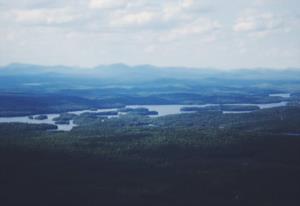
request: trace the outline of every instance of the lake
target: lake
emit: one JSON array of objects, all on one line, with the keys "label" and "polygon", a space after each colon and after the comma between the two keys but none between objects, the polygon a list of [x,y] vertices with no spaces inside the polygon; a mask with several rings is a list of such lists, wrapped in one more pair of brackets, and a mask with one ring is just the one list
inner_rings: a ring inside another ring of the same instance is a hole
[{"label": "lake", "polygon": [[[49,118],[42,120],[30,119],[29,116],[15,117],[0,117],[0,123],[18,123],[41,124],[50,124],[58,126],[57,131],[70,131],[77,126],[73,121],[70,121],[70,124],[66,125],[55,124],[54,118],[58,117],[61,114],[46,114]],[[179,110],[183,107],[199,107],[201,108],[211,106],[216,106],[219,104],[205,104],[201,105],[134,105],[126,106],[126,108],[139,108],[141,107],[149,109],[151,111],[157,111],[159,115],[152,115],[152,117],[158,117],[162,116],[178,114],[183,113],[188,113]],[[280,103],[258,104],[227,104],[230,105],[234,105],[257,106],[261,109],[264,109],[277,107],[286,106],[288,102],[278,102]],[[101,112],[116,111],[119,109],[115,108],[116,109],[108,109],[88,110],[72,111],[68,113],[79,115],[86,112],[94,113]],[[248,113],[251,111],[223,111],[224,114],[233,113],[231,114],[238,113]],[[108,116],[109,118],[114,117],[118,117],[116,116]],[[38,116],[37,114],[32,117]]]},{"label": "lake", "polygon": [[271,97],[276,97],[289,98],[291,97],[291,94],[289,93],[276,93],[268,95]]},{"label": "lake", "polygon": [[[39,124],[50,124],[55,125],[59,128],[56,129],[59,131],[69,131],[76,126],[78,126],[73,123],[73,121],[70,121],[70,124],[66,125],[63,125],[55,124],[55,122],[53,119],[59,116],[59,114],[47,114],[48,119],[41,120],[33,119],[29,118],[29,116],[15,117],[0,117],[0,123],[20,123]],[[33,115],[33,117],[39,116],[37,115]]]},{"label": "lake", "polygon": [[[184,113],[188,113],[179,110],[183,107],[197,107],[202,108],[210,106],[217,106],[220,104],[204,104],[202,105],[136,105],[126,106],[129,108],[136,108],[143,107],[148,109],[152,111],[157,111],[159,114],[156,116],[163,116],[177,114]],[[277,107],[286,106],[287,104],[287,102],[281,102],[277,103],[259,104],[250,104],[246,103],[242,104],[225,104],[223,105],[228,105],[247,106],[257,106],[261,109],[265,109]],[[224,114],[233,113],[248,113],[252,111],[223,111]]]}]

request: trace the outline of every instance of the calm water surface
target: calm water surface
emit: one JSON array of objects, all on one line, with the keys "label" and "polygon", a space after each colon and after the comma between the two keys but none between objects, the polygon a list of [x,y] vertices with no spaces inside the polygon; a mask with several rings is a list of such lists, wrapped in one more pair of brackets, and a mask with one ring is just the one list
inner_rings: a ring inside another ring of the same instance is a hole
[{"label": "calm water surface", "polygon": [[289,98],[291,97],[291,94],[289,93],[274,93],[276,94],[271,94],[268,96],[272,97],[276,97]]},{"label": "calm water surface", "polygon": [[[74,127],[78,126],[72,121],[69,122],[71,123],[67,125],[63,125],[55,124],[55,123],[53,119],[61,114],[47,114],[48,118],[49,119],[41,120],[31,119],[27,116],[17,117],[0,117],[0,123],[19,123],[42,124],[50,124],[55,125],[58,127],[57,131],[71,131]],[[183,113],[187,113],[179,110],[183,107],[199,107],[201,108],[211,106],[215,106],[219,104],[205,104],[203,105],[135,105],[127,106],[127,108],[139,108],[141,107],[149,109],[151,111],[157,111],[159,115],[155,115],[156,117],[170,115],[178,114]],[[257,106],[261,109],[272,108],[276,107],[285,106],[287,105],[287,102],[280,102],[280,103],[258,104],[228,104],[231,105],[252,105]],[[86,112],[94,113],[101,112],[116,111],[119,109],[115,108],[117,109],[108,109],[88,110],[74,111],[68,113],[79,115]],[[223,111],[224,114],[231,113],[248,113],[251,111]],[[108,116],[109,118],[112,117],[116,117],[114,116]],[[32,116],[35,117],[39,115],[37,115]]]},{"label": "calm water surface", "polygon": [[[42,120],[30,119],[29,116],[17,117],[0,117],[0,123],[21,123],[38,124],[50,124],[55,125],[59,128],[56,129],[59,131],[70,131],[73,127],[78,126],[74,124],[73,121],[70,121],[70,124],[66,125],[63,125],[55,124],[55,122],[53,119],[59,116],[59,114],[47,114],[48,118],[49,119]],[[35,117],[39,115],[37,115],[32,116]]]}]

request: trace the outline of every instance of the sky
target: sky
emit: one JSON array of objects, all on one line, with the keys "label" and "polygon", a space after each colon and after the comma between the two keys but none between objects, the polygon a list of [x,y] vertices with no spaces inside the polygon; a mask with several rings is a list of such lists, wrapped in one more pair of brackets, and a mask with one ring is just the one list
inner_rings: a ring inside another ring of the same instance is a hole
[{"label": "sky", "polygon": [[163,66],[172,66],[230,68],[245,68],[260,67],[277,68],[300,67],[300,0],[294,0],[166,0],[24,0],[0,0],[0,65],[5,65],[17,62],[47,65],[66,65],[90,67],[102,64],[124,63],[129,65],[148,64]]}]

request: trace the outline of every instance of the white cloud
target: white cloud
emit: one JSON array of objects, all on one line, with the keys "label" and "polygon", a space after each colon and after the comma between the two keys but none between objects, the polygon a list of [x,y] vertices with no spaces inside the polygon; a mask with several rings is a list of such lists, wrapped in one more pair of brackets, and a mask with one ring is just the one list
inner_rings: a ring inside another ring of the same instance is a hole
[{"label": "white cloud", "polygon": [[252,21],[253,20],[242,19],[238,19],[238,20],[234,27],[234,31],[240,32],[247,31],[251,31],[256,30],[256,22]]},{"label": "white cloud", "polygon": [[275,15],[272,13],[260,13],[256,11],[248,11],[237,19],[234,26],[233,25],[233,30],[236,32],[245,32],[249,33],[254,36],[261,37],[265,36],[270,33],[274,31],[288,31],[289,27],[288,26],[289,22],[287,18],[283,16]]},{"label": "white cloud", "polygon": [[192,22],[182,26],[180,26],[169,31],[165,33],[160,37],[160,41],[171,41],[188,36],[193,35],[202,35],[206,34],[210,37],[206,37],[207,41],[213,41],[214,39],[214,33],[221,28],[221,24],[218,21],[212,20],[208,18],[198,18],[198,19]]},{"label": "white cloud", "polygon": [[296,55],[294,54],[299,55],[300,53],[300,49],[296,48],[291,48],[287,49],[283,48],[271,48],[271,49],[264,51],[263,54],[267,57],[278,57],[276,58],[285,57],[292,57]]},{"label": "white cloud", "polygon": [[[140,0],[142,1],[132,1],[130,5],[129,3],[126,8],[120,9],[116,9],[110,12],[111,13],[109,18],[111,26],[148,26],[148,29],[170,29],[180,26],[181,26],[197,19],[203,14],[199,13],[195,13],[194,10],[197,6],[198,9],[199,3],[196,4],[194,0],[183,0],[175,2],[171,2],[156,4],[146,4],[146,1]],[[140,4],[134,4],[138,2]]]},{"label": "white cloud", "polygon": [[90,0],[89,3],[89,7],[92,9],[111,9],[121,7],[125,7],[128,3],[130,1],[126,0]]},{"label": "white cloud", "polygon": [[[195,6],[195,4],[194,0],[183,0],[176,3],[166,4],[163,9],[162,13],[164,20],[169,20],[173,18],[177,18],[181,16],[187,12],[189,12],[189,9],[193,6]],[[192,13],[188,14],[191,15],[191,14]]]},{"label": "white cloud", "polygon": [[155,45],[150,45],[148,46],[143,50],[147,53],[153,53],[157,50],[157,46]]},{"label": "white cloud", "polygon": [[114,15],[113,16],[110,23],[111,26],[131,26],[131,25],[135,26],[140,25],[144,25],[149,23],[158,18],[157,13],[148,11],[140,11],[142,12],[132,13],[127,13],[125,14],[121,13],[117,13]]},{"label": "white cloud", "polygon": [[194,0],[184,0],[181,2],[181,6],[184,8],[186,8],[190,7],[194,4]]},{"label": "white cloud", "polygon": [[255,0],[254,3],[254,5],[259,6],[269,6],[273,4],[276,4],[281,3],[285,4],[288,2],[286,1],[290,1],[292,0]]},{"label": "white cloud", "polygon": [[81,15],[73,13],[71,10],[64,8],[60,8],[62,9],[43,9],[23,10],[14,10],[9,12],[9,16],[13,16],[12,17],[17,23],[30,24],[46,24],[44,25],[61,24],[71,22],[77,19]]},{"label": "white cloud", "polygon": [[[181,0],[42,0],[0,0],[0,51],[1,55],[0,64],[24,60],[39,63],[55,62],[60,63],[76,61],[83,64],[94,64],[108,62],[122,61],[133,64],[139,61],[145,63],[176,64],[176,61],[196,65],[219,65],[248,66],[261,64],[268,65],[300,65],[299,51],[293,50],[292,47],[299,47],[300,19],[298,9],[300,5],[299,0],[255,0],[251,2],[245,0],[237,1]],[[284,54],[276,51],[268,58],[262,58],[262,50],[269,50],[273,47],[289,51],[295,56],[284,59],[278,63],[279,55],[275,57],[275,53]],[[54,52],[51,54],[41,54],[41,50]],[[237,40],[243,41],[243,45],[236,45]],[[196,51],[195,56],[189,55],[192,51]],[[105,59],[102,55],[102,51],[106,51]],[[225,53],[221,48],[228,48]],[[22,50],[19,45],[23,45]]]}]

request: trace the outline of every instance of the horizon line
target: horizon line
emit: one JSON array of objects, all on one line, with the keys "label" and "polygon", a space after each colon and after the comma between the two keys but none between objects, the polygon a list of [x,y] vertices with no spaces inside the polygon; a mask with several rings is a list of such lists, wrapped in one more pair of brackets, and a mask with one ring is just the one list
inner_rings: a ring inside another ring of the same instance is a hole
[{"label": "horizon line", "polygon": [[170,65],[159,65],[146,63],[144,64],[131,64],[120,62],[106,64],[102,64],[100,63],[93,66],[72,65],[66,64],[48,64],[32,63],[16,62],[12,62],[7,64],[1,65],[0,66],[1,69],[14,65],[21,65],[47,67],[67,67],[79,69],[95,69],[98,67],[121,65],[134,68],[136,67],[147,66],[164,69],[162,68],[166,68],[187,69],[199,70],[202,69],[229,71],[236,70],[259,70],[257,69],[266,70],[300,70],[300,66],[298,67],[296,66],[278,67],[259,66],[253,67],[225,67],[203,66],[192,66]]}]

